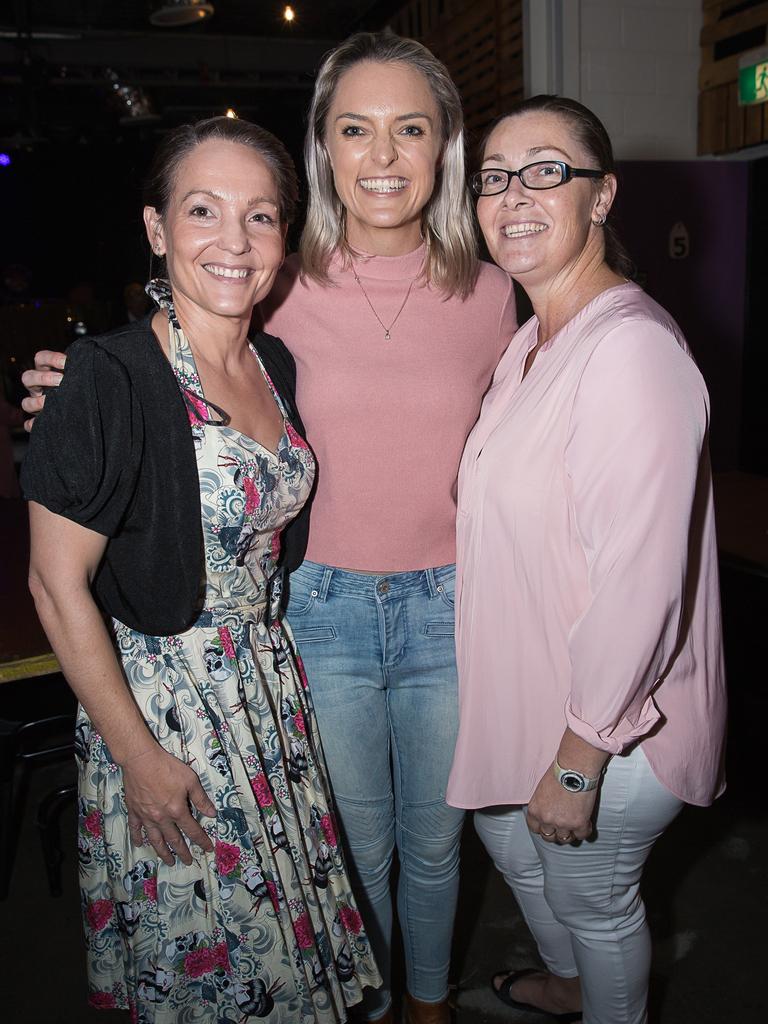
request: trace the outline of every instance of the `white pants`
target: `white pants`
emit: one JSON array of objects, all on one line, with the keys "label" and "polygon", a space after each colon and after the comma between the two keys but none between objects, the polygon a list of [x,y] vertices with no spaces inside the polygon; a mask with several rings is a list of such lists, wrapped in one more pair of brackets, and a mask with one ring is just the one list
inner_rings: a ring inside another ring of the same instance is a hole
[{"label": "white pants", "polygon": [[600,788],[593,837],[576,845],[556,845],[528,832],[524,806],[491,807],[475,813],[475,827],[494,863],[512,889],[549,972],[561,977],[580,977],[585,1024],[645,1024],[650,954],[650,940],[639,886],[642,870],[653,844],[684,805],[657,780],[640,746],[625,756],[614,757],[609,763]]}]

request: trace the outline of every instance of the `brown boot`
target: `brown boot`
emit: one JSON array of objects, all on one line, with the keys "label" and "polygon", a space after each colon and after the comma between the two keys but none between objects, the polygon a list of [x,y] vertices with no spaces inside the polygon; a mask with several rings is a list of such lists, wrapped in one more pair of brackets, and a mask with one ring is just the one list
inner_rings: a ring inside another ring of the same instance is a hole
[{"label": "brown boot", "polygon": [[451,1016],[447,999],[436,1003],[425,1002],[417,999],[406,993],[405,1000],[406,1013],[405,1018],[405,1024],[451,1024]]}]

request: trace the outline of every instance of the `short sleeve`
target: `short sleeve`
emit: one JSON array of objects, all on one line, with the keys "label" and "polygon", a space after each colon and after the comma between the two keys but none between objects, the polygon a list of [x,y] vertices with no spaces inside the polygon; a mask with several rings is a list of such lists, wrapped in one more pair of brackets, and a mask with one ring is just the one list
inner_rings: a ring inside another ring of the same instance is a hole
[{"label": "short sleeve", "polygon": [[125,366],[95,342],[86,339],[74,343],[68,350],[66,367],[61,385],[47,394],[44,409],[35,420],[28,451],[22,464],[21,481],[24,496],[69,519],[108,537],[114,537],[119,531],[136,492],[143,440],[141,411]]}]

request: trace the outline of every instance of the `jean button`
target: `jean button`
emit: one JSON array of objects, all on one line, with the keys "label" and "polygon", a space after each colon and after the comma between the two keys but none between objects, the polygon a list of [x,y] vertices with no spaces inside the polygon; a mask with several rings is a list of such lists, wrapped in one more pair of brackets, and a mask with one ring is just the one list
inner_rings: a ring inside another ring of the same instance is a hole
[{"label": "jean button", "polygon": [[388,593],[390,588],[389,582],[386,580],[381,580],[377,585],[377,590],[379,594],[384,595]]}]

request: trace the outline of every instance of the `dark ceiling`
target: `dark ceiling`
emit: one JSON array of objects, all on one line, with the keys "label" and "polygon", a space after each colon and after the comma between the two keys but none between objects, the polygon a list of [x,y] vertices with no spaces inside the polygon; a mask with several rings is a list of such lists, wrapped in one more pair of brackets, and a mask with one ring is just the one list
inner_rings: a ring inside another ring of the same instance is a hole
[{"label": "dark ceiling", "polygon": [[296,17],[290,25],[282,19],[285,4],[276,0],[214,0],[215,14],[203,22],[179,29],[152,26],[148,16],[163,0],[9,0],[0,11],[0,147],[27,148],[51,142],[91,142],[162,130],[176,123],[224,112],[228,107],[279,132],[281,119],[290,119],[287,135],[293,134],[295,120],[303,114],[320,59],[329,48],[355,30],[382,27],[405,0],[293,0]]},{"label": "dark ceiling", "polygon": [[[213,16],[190,28],[193,33],[256,36],[262,37],[286,34],[287,29],[293,38],[339,38],[352,32],[380,7],[387,7],[371,0],[296,0],[292,3],[297,19],[288,27],[282,17],[285,4],[274,0],[210,0],[216,10]],[[8,7],[15,11],[17,24],[26,15],[30,29],[51,28],[85,29],[127,32],[164,32],[168,30],[154,28],[149,21],[151,10],[162,6],[162,0],[10,0]],[[403,4],[388,4],[392,11]]]}]

